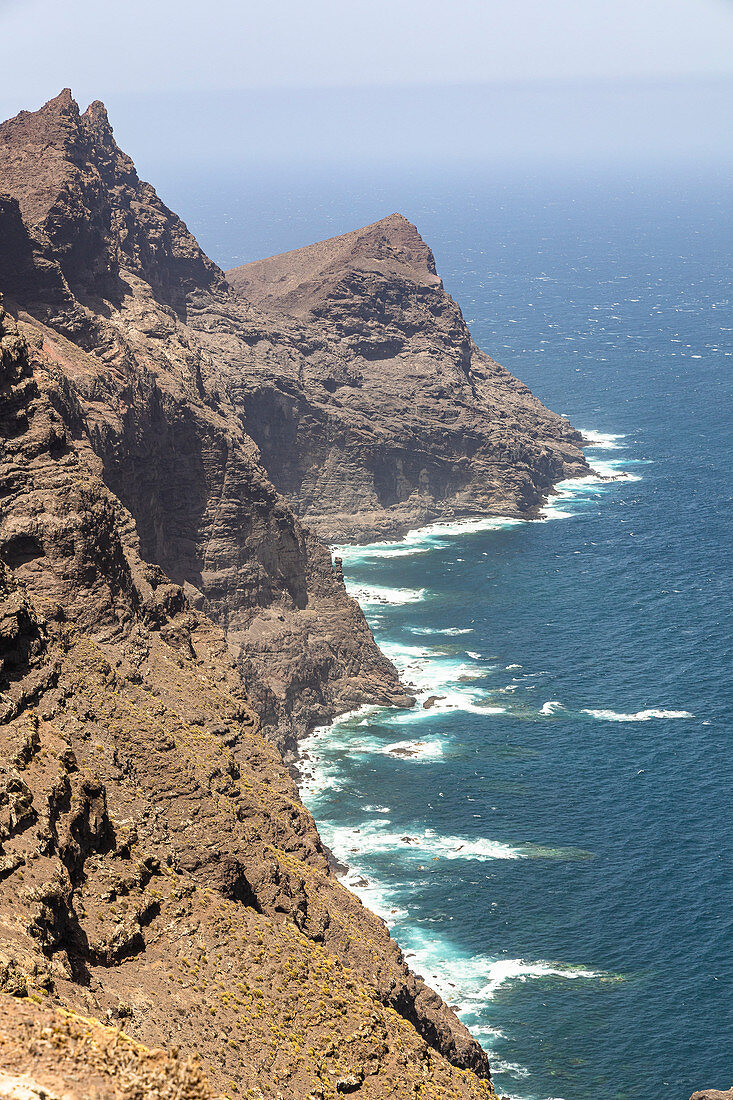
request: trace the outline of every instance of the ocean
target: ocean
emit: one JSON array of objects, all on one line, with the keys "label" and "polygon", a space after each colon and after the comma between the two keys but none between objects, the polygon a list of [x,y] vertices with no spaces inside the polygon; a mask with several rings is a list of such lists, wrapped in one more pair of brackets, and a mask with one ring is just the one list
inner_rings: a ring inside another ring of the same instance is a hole
[{"label": "ocean", "polygon": [[171,178],[161,191],[224,268],[363,225],[397,209],[414,221],[432,247],[447,288],[462,307],[477,342],[595,441],[587,455],[597,476],[561,485],[539,522],[486,519],[428,527],[392,543],[340,548],[349,589],[360,600],[378,642],[421,694],[415,711],[363,710],[315,733],[305,744],[303,795],[327,843],[349,868],[345,881],[389,923],[411,966],[442,994],[491,1054],[496,1092],[521,1100],[685,1100],[695,1088],[733,1086],[733,886],[731,607],[731,371],[733,356],[730,266],[733,242],[730,179],[680,170],[661,173],[442,173],[426,169],[383,178],[356,172],[276,172],[226,178]]}]

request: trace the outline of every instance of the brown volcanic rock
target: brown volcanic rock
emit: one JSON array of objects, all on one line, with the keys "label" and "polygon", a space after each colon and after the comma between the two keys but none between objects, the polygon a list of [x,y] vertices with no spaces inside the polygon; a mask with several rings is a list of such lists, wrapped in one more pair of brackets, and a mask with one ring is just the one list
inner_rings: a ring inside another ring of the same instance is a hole
[{"label": "brown volcanic rock", "polygon": [[80,413],[72,392],[41,348],[27,345],[0,309],[0,432],[4,445],[0,476],[4,505],[0,523],[0,889],[0,990],[37,997],[99,1019],[123,1020],[126,1033],[148,1045],[182,1046],[199,1053],[216,1088],[256,1089],[256,1096],[330,1097],[353,1081],[365,1097],[412,1096],[419,1081],[428,1096],[489,1097],[488,1069],[486,1056],[441,1000],[411,973],[383,924],[335,880],[313,823],[276,749],[264,739],[221,630],[187,604],[181,588],[141,559],[134,521],[98,477],[99,460],[89,445],[73,438]]},{"label": "brown volcanic rock", "polygon": [[[320,535],[330,539],[392,533],[440,517],[491,511],[532,511],[556,479],[583,468],[575,432],[473,346],[459,309],[440,287],[430,252],[413,227],[400,216],[290,256],[286,300],[300,302],[296,314],[263,313],[228,289],[220,272],[117,147],[100,103],[83,114],[64,92],[35,115],[24,113],[0,127],[0,180],[16,202],[0,220],[0,235],[17,247],[21,228],[27,235],[21,259],[31,274],[8,287],[79,403],[79,431],[100,459],[102,476],[135,518],[145,559],[158,563],[196,605],[222,623],[267,725],[278,730],[281,746],[291,749],[302,730],[360,702],[409,702],[321,545],[301,527],[271,482]],[[281,260],[256,264],[261,284],[268,267],[284,271]]]},{"label": "brown volcanic rock", "polygon": [[432,254],[413,225],[397,213],[364,229],[230,271],[226,277],[242,294],[283,323],[289,317],[327,344],[331,364],[319,346],[308,356],[300,380],[300,402],[266,402],[261,391],[245,395],[246,381],[241,382],[243,408],[255,410],[244,423],[259,445],[267,471],[309,525],[327,539],[366,539],[378,534],[397,534],[433,520],[488,513],[532,516],[557,479],[586,472],[579,433],[535,399],[528,389],[474,345],[459,307],[442,288]]},{"label": "brown volcanic rock", "polygon": [[294,515],[278,488],[329,537],[399,530],[437,516],[535,507],[554,479],[583,468],[576,434],[473,346],[458,308],[440,288],[429,251],[410,224],[396,218],[301,256],[280,310],[271,291],[266,313],[237,294],[116,145],[101,103],[81,115],[68,93],[0,127],[0,275],[19,324],[0,311],[0,430],[2,434],[0,766],[0,979],[8,991],[34,990],[87,1013],[125,1019],[128,1032],[147,1043],[183,1043],[201,1052],[217,1088],[230,1080],[268,1096],[329,1096],[358,1087],[364,1096],[467,1096],[490,1096],[487,1057],[442,1001],[409,971],[382,923],[336,882],[313,824],[277,751],[261,735],[267,728],[287,750],[307,727],[359,702],[410,703],[326,551]]},{"label": "brown volcanic rock", "polygon": [[114,1029],[77,1015],[0,995],[0,1097],[4,1100],[162,1100],[216,1100],[199,1066],[186,1054],[169,1055],[161,1050],[149,1050]]},{"label": "brown volcanic rock", "polygon": [[[347,272],[380,273],[389,280],[396,278],[427,287],[441,287],[442,283],[436,272],[434,257],[414,226],[399,214],[395,213],[375,224],[296,250],[241,266],[227,273],[227,278],[246,298],[264,309],[305,318],[322,312],[327,308]],[[378,300],[373,303],[374,309],[379,308]]]},{"label": "brown volcanic rock", "polygon": [[0,187],[18,198],[23,221],[48,245],[72,291],[78,295],[113,294],[120,289],[116,281],[121,267],[146,277],[163,301],[182,308],[186,291],[199,287],[222,288],[224,281],[221,271],[205,256],[180,220],[161,202],[151,185],[139,181],[132,161],[116,146],[103,104],[95,101],[82,116],[68,88],[37,112],[24,112],[0,126]]},{"label": "brown volcanic rock", "polygon": [[[410,703],[390,663],[379,653],[357,604],[350,600],[326,550],[300,525],[267,478],[256,446],[243,429],[241,412],[227,394],[230,342],[249,360],[298,356],[287,339],[261,330],[183,225],[138,178],[129,159],[116,146],[102,104],[93,104],[83,116],[65,92],[35,114],[24,113],[0,127],[0,182],[13,193],[0,209],[0,273],[49,364],[60,374],[76,405],[76,437],[99,456],[99,472],[136,519],[143,555],[185,588],[190,599],[226,627],[231,648],[241,655],[246,682],[268,726],[278,733],[280,745],[293,750],[297,736],[314,723],[363,702]],[[189,320],[189,312],[206,328],[203,341]],[[23,279],[12,278],[23,260]]]},{"label": "brown volcanic rock", "polygon": [[694,1093],[690,1099],[691,1100],[733,1100],[733,1088],[727,1091],[713,1090],[705,1090]]}]

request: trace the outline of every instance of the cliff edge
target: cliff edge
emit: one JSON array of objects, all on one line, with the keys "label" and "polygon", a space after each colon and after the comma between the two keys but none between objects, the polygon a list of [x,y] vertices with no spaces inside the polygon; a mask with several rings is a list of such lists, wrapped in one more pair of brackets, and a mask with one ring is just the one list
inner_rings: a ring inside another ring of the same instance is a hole
[{"label": "cliff edge", "polygon": [[226,272],[228,281],[244,296],[279,322],[301,325],[301,343],[309,350],[297,380],[274,400],[279,385],[275,378],[254,388],[248,377],[237,380],[247,429],[257,443],[269,475],[308,526],[328,541],[362,541],[400,534],[430,522],[486,514],[534,517],[556,481],[588,472],[580,435],[567,421],[546,409],[521,382],[475,346],[458,304],[444,291],[432,253],[413,224],[397,213],[363,229]]},{"label": "cliff edge", "polygon": [[[578,433],[474,345],[458,307],[442,288],[431,252],[410,222],[396,215],[351,234],[224,275],[117,146],[104,106],[94,102],[83,114],[67,89],[37,112],[22,112],[0,129],[0,383],[0,991],[39,1002],[41,1015],[62,1010],[123,1026],[131,1041],[197,1051],[214,1089],[259,1097],[475,1097],[493,1096],[487,1056],[443,1001],[410,971],[383,923],[340,885],[287,768],[303,732],[362,702],[409,707],[414,701],[377,645],[322,541],[399,532],[428,520],[496,510],[533,515],[556,480],[585,470]],[[166,1062],[179,1095],[207,1096],[204,1080]],[[92,1024],[91,1046],[108,1043]],[[22,1027],[39,1024],[29,1006]]]},{"label": "cliff edge", "polygon": [[256,378],[264,362],[279,376],[302,358],[288,335],[267,324],[230,291],[220,270],[203,253],[184,225],[137,176],[132,162],[116,145],[103,105],[95,103],[82,115],[67,90],[36,113],[25,112],[0,126],[0,213],[0,289],[75,401],[77,443],[95,455],[97,473],[133,516],[144,556],[185,589],[187,600],[222,625],[263,722],[285,752],[293,753],[299,735],[315,724],[362,703],[411,704],[390,663],[377,648],[357,603],[350,599],[326,549],[299,521],[272,485],[256,445],[244,426],[245,413],[234,390],[243,371]]}]

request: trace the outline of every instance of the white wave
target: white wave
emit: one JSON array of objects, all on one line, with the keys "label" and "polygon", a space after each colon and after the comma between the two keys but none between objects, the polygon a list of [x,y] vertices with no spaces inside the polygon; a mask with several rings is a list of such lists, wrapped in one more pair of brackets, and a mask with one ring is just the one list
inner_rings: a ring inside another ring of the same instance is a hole
[{"label": "white wave", "polygon": [[596,474],[605,481],[611,480],[614,481],[628,481],[637,482],[641,480],[641,477],[621,468],[623,464],[622,460],[604,461],[599,461],[593,458],[593,469]]},{"label": "white wave", "polygon": [[531,979],[553,978],[576,979],[600,979],[608,976],[604,972],[567,964],[546,962],[542,960],[531,962],[521,959],[502,959],[491,963],[488,969],[488,980],[478,995],[483,998],[491,999],[501,987],[511,982],[524,982]]},{"label": "white wave", "polygon": [[[436,686],[435,691],[441,694],[432,694],[430,689],[422,689],[417,697],[417,705],[413,709],[389,713],[383,719],[383,723],[391,725],[409,725],[438,714],[461,712],[489,716],[505,713],[506,709],[483,697],[478,692],[462,691],[448,691]],[[425,705],[430,700],[430,706]]]},{"label": "white wave", "polygon": [[510,670],[521,669],[523,666],[520,664],[514,663],[507,666],[506,666],[505,670]]},{"label": "white wave", "polygon": [[484,516],[447,521],[438,521],[407,533],[402,539],[390,541],[379,541],[362,545],[354,544],[334,545],[330,547],[332,554],[341,558],[343,562],[352,564],[367,560],[412,556],[443,548],[445,544],[444,540],[467,534],[504,529],[527,522],[519,518],[496,516]]},{"label": "white wave", "polygon": [[546,521],[570,518],[574,517],[575,513],[563,509],[555,505],[547,504],[542,509],[540,516],[540,521]]},{"label": "white wave", "polygon": [[443,746],[441,742],[436,740],[424,741],[408,741],[398,742],[385,746],[379,750],[382,754],[418,761],[436,759],[443,756]]},{"label": "white wave", "polygon": [[620,976],[583,966],[543,960],[503,959],[482,955],[467,956],[453,946],[447,938],[433,935],[414,925],[399,933],[408,962],[413,970],[418,970],[430,986],[435,989],[448,1004],[456,1006],[458,1013],[475,1036],[491,1050],[497,1039],[505,1038],[502,1032],[488,1025],[482,1015],[499,990],[508,985],[541,980],[580,980],[608,982],[621,980]]},{"label": "white wave", "polygon": [[432,635],[436,634],[452,636],[456,636],[474,633],[473,628],[458,628],[454,627],[442,628],[417,627],[410,628],[412,633],[423,635]]},{"label": "white wave", "polygon": [[549,700],[544,703],[539,713],[543,715],[550,716],[560,709],[564,709],[561,702],[554,700]]},{"label": "white wave", "polygon": [[449,537],[481,532],[506,529],[528,522],[522,519],[512,517],[492,516],[485,516],[448,521],[439,521],[417,530],[412,534],[424,537]]},{"label": "white wave", "polygon": [[608,709],[585,709],[581,712],[601,720],[620,722],[631,722],[646,721],[654,719],[689,719],[695,716],[686,710],[674,710],[655,708],[651,708],[632,713],[621,713]]},{"label": "white wave", "polygon": [[526,1068],[516,1063],[506,1061],[494,1054],[491,1060],[491,1066],[492,1074],[506,1074],[522,1080],[530,1076],[530,1071]]},{"label": "white wave", "polygon": [[326,828],[326,841],[338,858],[349,864],[355,855],[362,858],[387,853],[418,862],[437,859],[479,860],[513,860],[527,858],[522,850],[502,842],[484,838],[471,838],[439,834],[430,828],[423,831],[398,833],[387,828],[383,821],[365,822],[360,828],[341,826]]},{"label": "white wave", "polygon": [[503,713],[505,708],[495,706],[485,692],[468,689],[464,685],[472,680],[481,680],[494,666],[469,664],[459,658],[448,656],[428,647],[383,641],[381,647],[386,656],[395,664],[403,680],[417,692],[417,706],[410,710],[384,713],[382,719],[384,723],[401,725],[411,723],[438,713],[457,710],[472,713],[487,715]]},{"label": "white wave", "polygon": [[586,440],[590,443],[593,449],[617,449],[622,445],[618,441],[627,438],[622,434],[601,433],[593,430],[578,429]]},{"label": "white wave", "polygon": [[346,586],[348,593],[362,605],[392,605],[396,606],[421,601],[424,597],[426,589],[392,588],[360,584],[347,581]]},{"label": "white wave", "polygon": [[481,654],[474,651],[466,651],[468,657],[474,660],[481,660]]},{"label": "white wave", "polygon": [[358,896],[363,903],[374,913],[381,917],[389,927],[408,919],[409,913],[407,909],[395,903],[388,888],[366,876],[356,869],[349,868],[346,874],[340,877],[340,881],[349,889]]},{"label": "white wave", "polygon": [[432,547],[428,545],[423,546],[418,544],[407,536],[405,540],[397,542],[380,542],[362,545],[356,544],[349,544],[331,547],[332,554],[341,558],[344,564],[355,564],[376,559],[407,557],[427,553]]}]

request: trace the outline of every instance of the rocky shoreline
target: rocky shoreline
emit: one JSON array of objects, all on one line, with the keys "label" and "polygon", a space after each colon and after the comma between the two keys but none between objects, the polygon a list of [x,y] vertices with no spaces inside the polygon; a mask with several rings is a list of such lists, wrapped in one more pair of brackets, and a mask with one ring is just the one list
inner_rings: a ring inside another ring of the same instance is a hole
[{"label": "rocky shoreline", "polygon": [[[305,733],[360,705],[412,706],[415,699],[381,651],[323,542],[363,540],[469,514],[534,516],[558,480],[588,473],[581,436],[473,343],[459,308],[443,289],[430,251],[412,225],[397,214],[350,234],[224,275],[118,147],[101,102],[81,112],[67,89],[37,112],[24,112],[0,126],[0,431],[0,991],[0,1045],[8,1018],[30,1035],[49,1027],[61,1036],[55,1069],[40,1038],[36,1062],[13,1055],[16,1075],[55,1090],[83,1042],[94,1072],[111,1041],[103,1024],[125,1029],[124,1056],[143,1082],[159,1070],[160,1095],[241,1095],[323,1100],[354,1091],[366,1100],[493,1096],[488,1057],[447,1005],[411,971],[383,923],[342,886],[288,768]],[[175,1055],[150,1055],[135,1044],[196,1052],[211,1084]]]}]

